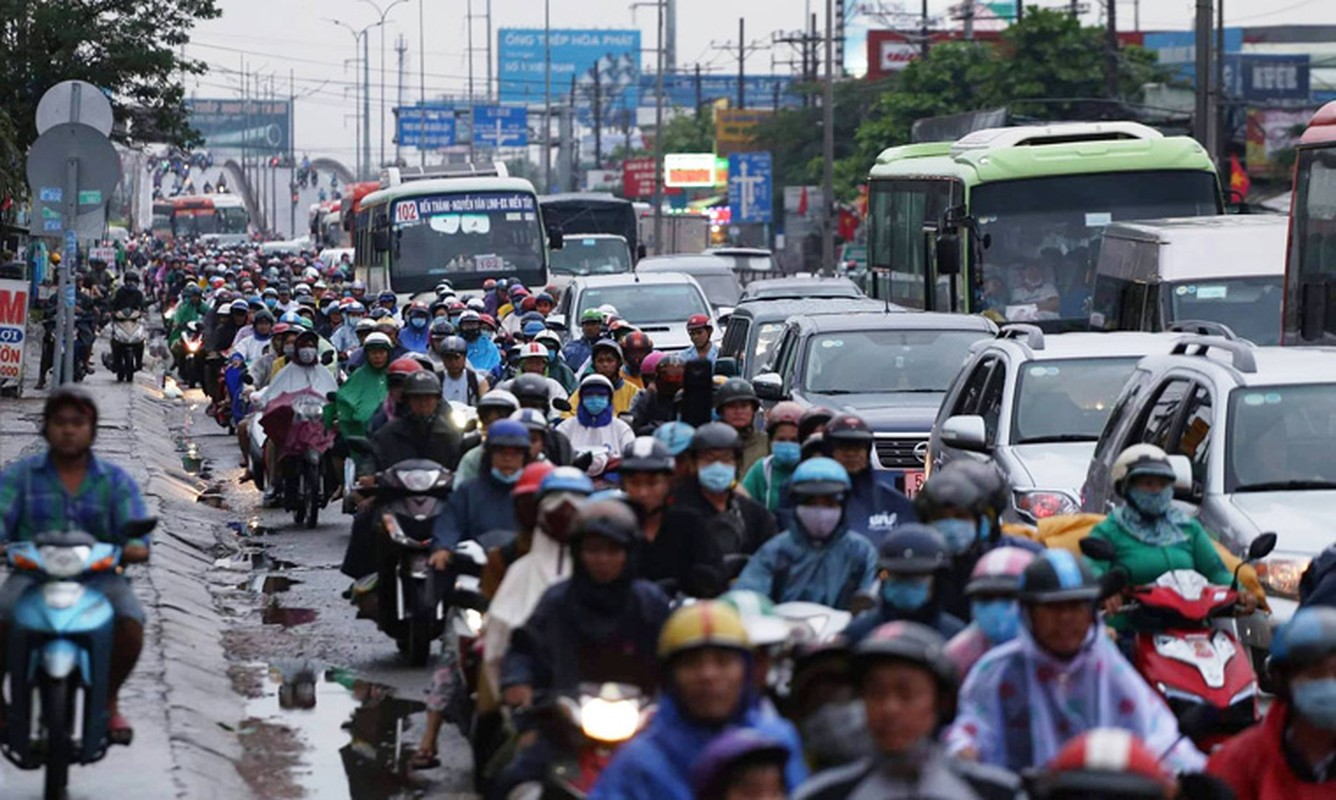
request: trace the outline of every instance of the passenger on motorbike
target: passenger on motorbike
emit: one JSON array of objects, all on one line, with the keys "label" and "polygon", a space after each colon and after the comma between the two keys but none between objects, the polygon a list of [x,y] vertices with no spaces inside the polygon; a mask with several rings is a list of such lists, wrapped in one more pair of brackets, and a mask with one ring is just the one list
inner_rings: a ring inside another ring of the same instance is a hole
[{"label": "passenger on motorbike", "polygon": [[730,729],[751,729],[784,745],[789,754],[784,771],[784,786],[791,791],[808,776],[797,731],[786,719],[762,712],[753,689],[751,647],[739,615],[730,605],[717,601],[702,601],[676,610],[659,633],[658,656],[665,678],[657,710],[649,725],[618,751],[589,794],[590,800],[692,800],[690,772],[714,737]]},{"label": "passenger on motorbike", "polygon": [[1040,554],[1023,572],[1019,588],[1023,626],[1016,638],[987,652],[968,675],[961,692],[959,713],[946,736],[952,753],[1017,772],[1050,762],[1070,739],[1095,727],[1119,727],[1143,739],[1153,752],[1162,753],[1175,771],[1198,771],[1206,760],[1187,737],[1180,737],[1178,722],[1160,695],[1143,680],[1098,623],[1095,603],[1100,593],[1099,581],[1082,559],[1066,551],[1049,549]]},{"label": "passenger on motorbike", "polygon": [[601,374],[591,374],[583,379],[575,397],[577,403],[574,416],[567,418],[557,426],[556,431],[567,438],[576,452],[592,456],[586,471],[592,476],[602,475],[610,460],[616,458],[635,437],[629,425],[615,416],[613,407],[614,389],[608,379]]},{"label": "passenger on motorbike", "polygon": [[358,324],[365,318],[365,309],[360,302],[352,301],[343,306],[343,324],[337,327],[331,334],[330,341],[340,355],[340,360],[346,360],[352,351],[358,348],[360,344],[357,335]]},{"label": "passenger on motorbike", "polygon": [[467,359],[467,343],[457,335],[443,337],[437,350],[443,365],[443,395],[446,400],[454,402],[461,402],[471,406],[477,406],[481,398],[489,392],[489,384],[488,379],[469,365]]},{"label": "passenger on motorbike", "polygon": [[493,389],[482,396],[477,405],[477,431],[465,437],[462,447],[463,452],[455,476],[455,486],[460,485],[478,476],[485,449],[486,434],[492,423],[500,419],[508,418],[520,409],[520,404],[513,393],[503,389]]},{"label": "passenger on motorbike", "polygon": [[[549,402],[559,400],[568,401],[568,393],[562,384],[554,378],[548,376],[547,371],[550,360],[550,354],[544,345],[533,342],[520,346],[518,357],[518,371],[512,380],[502,382],[499,386],[514,391],[514,381],[519,380],[521,376],[528,375],[535,377],[526,379],[530,383],[536,378],[543,380],[546,385]],[[555,407],[551,407],[548,413],[556,413]]]},{"label": "passenger on motorbike", "polygon": [[626,419],[637,435],[652,435],[662,424],[676,420],[678,415],[676,395],[681,388],[684,375],[684,360],[676,354],[665,354],[655,350],[642,361],[641,375],[646,387],[634,398]]},{"label": "passenger on motorbike", "polygon": [[814,458],[800,464],[793,474],[789,491],[797,504],[791,528],[763,544],[750,560],[733,587],[758,592],[776,602],[805,601],[846,610],[858,594],[871,588],[876,580],[877,553],[875,548],[862,534],[848,528],[844,505],[851,484],[845,469],[832,459]]},{"label": "passenger on motorbike", "polygon": [[252,334],[233,345],[232,352],[239,353],[248,366],[257,362],[261,357],[270,343],[274,324],[274,317],[266,310],[260,310],[255,313],[252,323]]},{"label": "passenger on motorbike", "polygon": [[[713,400],[716,416],[720,421],[733,427],[740,437],[742,452],[738,466],[740,475],[745,475],[755,463],[766,457],[770,451],[770,440],[756,429],[755,416],[760,408],[760,401],[749,381],[735,377],[726,380],[715,389]],[[758,502],[764,502],[761,498],[756,498]]]},{"label": "passenger on motorbike", "polygon": [[1211,755],[1207,771],[1225,780],[1239,797],[1260,800],[1314,800],[1331,797],[1336,790],[1336,609],[1324,606],[1301,607],[1273,637],[1268,665],[1277,694],[1262,722],[1233,737]]},{"label": "passenger on motorbike", "polygon": [[784,769],[790,757],[790,752],[784,744],[746,728],[726,731],[711,741],[692,768],[692,784],[695,800],[785,800],[788,796],[784,778]]},{"label": "passenger on motorbike", "polygon": [[639,331],[633,331],[625,336],[620,343],[624,362],[620,374],[623,379],[640,390],[644,389],[646,385],[642,370],[644,360],[654,349],[654,344],[648,335]]},{"label": "passenger on motorbike", "polygon": [[936,529],[917,523],[908,523],[893,530],[880,545],[878,565],[881,574],[877,606],[857,617],[842,634],[850,641],[857,643],[879,626],[892,621],[907,620],[929,626],[945,639],[953,637],[966,627],[961,620],[942,609],[940,597],[949,559],[946,542]]},{"label": "passenger on motorbike", "polygon": [[979,659],[991,648],[1014,639],[1020,629],[1020,611],[1017,596],[1020,578],[1023,571],[1036,556],[1031,551],[1010,547],[1000,547],[990,551],[978,560],[964,591],[965,596],[969,599],[971,623],[947,643],[946,652],[955,661],[960,675],[965,676]]},{"label": "passenger on motorbike", "polygon": [[686,530],[707,531],[708,540],[720,555],[752,554],[777,534],[774,518],[756,501],[735,490],[737,467],[742,451],[740,438],[734,428],[722,422],[712,422],[699,427],[692,436],[689,459],[693,466],[694,475],[677,486],[664,523],[665,527],[685,526]]},{"label": "passenger on motorbike", "polygon": [[[149,538],[123,539],[126,524],[149,517],[137,482],[122,468],[96,456],[92,448],[97,433],[98,407],[90,395],[73,387],[59,387],[48,396],[42,412],[42,433],[49,450],[15,461],[0,472],[0,554],[7,542],[29,541],[37,534],[50,531],[82,530],[102,541],[122,546],[122,564],[145,563],[149,557]],[[135,666],[143,646],[145,612],[125,576],[117,572],[104,572],[85,581],[108,600],[115,616],[111,660],[109,705],[111,716],[109,735],[113,743],[128,744],[134,731],[118,708],[119,692]],[[34,577],[13,571],[0,587],[0,641],[8,649],[10,620],[23,593],[34,585]],[[8,654],[0,654],[0,685],[4,682]],[[4,699],[0,693],[0,732],[5,726]]]},{"label": "passenger on motorbike", "polygon": [[798,424],[803,412],[803,407],[792,401],[781,401],[774,406],[766,413],[766,425],[770,454],[760,459],[745,472],[741,487],[755,500],[773,513],[779,509],[784,487],[801,461],[801,448],[798,438]]},{"label": "passenger on motorbike", "polygon": [[473,368],[483,374],[492,377],[498,376],[503,365],[500,351],[490,338],[483,335],[481,315],[477,311],[467,310],[460,315],[458,326],[459,334],[468,344],[468,361]]},{"label": "passenger on motorbike", "polygon": [[413,352],[426,353],[430,336],[430,327],[431,321],[428,307],[423,303],[415,301],[404,310],[404,324],[400,334],[400,343],[409,350]]},{"label": "passenger on motorbike", "polygon": [[984,800],[1019,797],[1020,783],[1015,775],[1005,770],[958,760],[947,755],[936,736],[954,718],[958,678],[953,662],[944,654],[942,637],[930,628],[911,621],[895,621],[876,628],[854,648],[850,676],[861,693],[869,732],[876,749],[876,755],[814,776],[796,793],[797,800],[830,800],[853,797],[933,797]]},{"label": "passenger on motorbike", "polygon": [[514,508],[509,495],[529,459],[529,434],[522,424],[508,419],[499,419],[489,426],[478,476],[455,486],[448,502],[447,510],[437,518],[433,531],[433,551],[430,564],[437,570],[444,570],[448,566],[452,551],[460,541],[475,539],[492,530],[515,530]]},{"label": "passenger on motorbike", "polygon": [[181,340],[182,334],[189,322],[197,322],[202,319],[204,311],[202,293],[198,286],[191,284],[186,286],[182,293],[180,301],[173,316],[168,341],[174,360],[174,365],[179,374],[185,354],[185,350]]},{"label": "passenger on motorbike", "polygon": [[418,359],[407,356],[391,360],[384,374],[385,394],[366,424],[365,431],[368,436],[373,434],[406,411],[402,393],[405,381],[409,375],[422,371],[424,367]]},{"label": "passenger on motorbike", "polygon": [[918,521],[911,501],[902,493],[880,481],[871,468],[870,455],[874,442],[873,431],[862,418],[850,413],[843,413],[835,416],[828,422],[822,435],[822,440],[829,449],[829,455],[841,464],[849,474],[853,486],[847,507],[850,527],[865,534],[874,545],[879,545],[890,531],[898,525]]},{"label": "passenger on motorbike", "polygon": [[581,370],[586,362],[591,359],[593,345],[601,338],[603,329],[604,319],[603,313],[593,308],[584,310],[580,317],[580,336],[569,341],[562,352],[562,358],[573,372]]}]

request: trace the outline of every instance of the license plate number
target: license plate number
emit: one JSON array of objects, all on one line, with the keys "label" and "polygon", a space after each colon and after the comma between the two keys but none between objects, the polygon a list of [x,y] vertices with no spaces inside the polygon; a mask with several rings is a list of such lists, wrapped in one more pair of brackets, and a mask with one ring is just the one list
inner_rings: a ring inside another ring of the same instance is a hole
[{"label": "license plate number", "polygon": [[926,480],[926,476],[924,471],[906,471],[903,475],[903,493],[908,497],[912,498],[916,496],[922,488]]}]

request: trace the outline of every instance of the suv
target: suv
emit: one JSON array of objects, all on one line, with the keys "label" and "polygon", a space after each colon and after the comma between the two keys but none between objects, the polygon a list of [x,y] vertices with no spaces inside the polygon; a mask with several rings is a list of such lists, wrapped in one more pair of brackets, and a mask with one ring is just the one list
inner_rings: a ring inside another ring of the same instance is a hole
[{"label": "suv", "polygon": [[[1107,513],[1114,505],[1111,472],[1115,459],[1128,446],[1142,442],[1157,445],[1167,452],[1181,475],[1175,493],[1181,507],[1197,514],[1202,524],[1236,555],[1245,553],[1251,541],[1262,532],[1275,531],[1279,538],[1275,552],[1256,565],[1277,625],[1291,617],[1297,602],[1299,579],[1313,557],[1332,541],[1330,510],[1336,501],[1336,412],[1336,349],[1257,347],[1245,341],[1213,337],[1188,337],[1179,342],[1169,355],[1147,357],[1139,363],[1114,406],[1093,455],[1082,492],[1085,511]],[[1259,615],[1239,620],[1242,640],[1264,653],[1272,631]]]},{"label": "suv", "polygon": [[750,379],[767,360],[788,319],[798,315],[841,314],[884,310],[884,302],[858,296],[845,298],[775,299],[744,300],[729,317],[721,346],[721,357],[734,359],[738,366],[738,374]]},{"label": "suv", "polygon": [[[562,293],[557,307],[547,320],[548,327],[561,332],[565,339],[570,339],[570,327],[579,335],[579,318],[584,311],[607,304],[616,308],[619,317],[628,321],[650,336],[655,348],[666,353],[686,349],[691,343],[685,327],[688,318],[696,314],[704,314],[715,319],[703,290],[693,277],[682,273],[665,272],[597,276],[581,276],[574,278]],[[717,342],[722,334],[716,324],[713,339]]]},{"label": "suv", "polygon": [[860,313],[792,317],[788,320],[778,341],[772,346],[773,358],[752,380],[759,398],[769,401],[792,399],[806,406],[826,406],[859,414],[873,428],[876,439],[871,461],[875,469],[890,471],[896,487],[908,495],[916,494],[923,481],[929,435],[942,399],[974,342],[995,337],[998,328],[983,316],[875,311]]},{"label": "suv", "polygon": [[1011,505],[1004,517],[1033,524],[1041,518],[1079,511],[1079,486],[1114,400],[1141,357],[1154,353],[1168,353],[1180,335],[1141,333],[1074,333],[1046,335],[1033,325],[1008,325],[995,340],[977,342],[940,408],[929,445],[929,461],[933,469],[960,458],[992,460],[1004,471],[1012,488]]}]

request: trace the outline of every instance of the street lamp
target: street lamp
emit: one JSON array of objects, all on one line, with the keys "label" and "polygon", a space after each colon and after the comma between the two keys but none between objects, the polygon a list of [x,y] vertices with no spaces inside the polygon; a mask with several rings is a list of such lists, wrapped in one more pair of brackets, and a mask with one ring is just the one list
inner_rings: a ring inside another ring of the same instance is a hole
[{"label": "street lamp", "polygon": [[365,171],[369,167],[370,157],[369,108],[369,75],[368,44],[369,32],[371,28],[382,26],[383,22],[372,23],[360,29],[334,18],[325,18],[326,20],[343,28],[350,32],[354,39],[354,62],[357,62],[356,44],[361,40],[363,52],[362,54],[363,76],[361,96],[363,110],[358,130],[357,138],[361,140],[361,146],[357,151],[356,159],[358,181],[366,178]]},{"label": "street lamp", "polygon": [[381,74],[380,97],[380,156],[379,163],[383,166],[385,162],[385,104],[386,94],[385,77],[386,73],[385,58],[385,35],[384,24],[389,12],[397,6],[408,2],[408,0],[394,0],[383,9],[373,0],[360,0],[374,8],[379,15],[380,37],[380,70]]}]

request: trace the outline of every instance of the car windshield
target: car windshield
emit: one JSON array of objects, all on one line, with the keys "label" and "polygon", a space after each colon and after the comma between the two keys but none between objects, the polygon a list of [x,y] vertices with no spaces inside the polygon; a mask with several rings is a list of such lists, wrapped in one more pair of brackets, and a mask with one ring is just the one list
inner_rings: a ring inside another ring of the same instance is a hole
[{"label": "car windshield", "polygon": [[804,387],[808,392],[830,394],[921,392],[945,392],[964,360],[972,343],[988,336],[985,331],[938,330],[868,330],[822,334],[811,337],[807,352]]},{"label": "car windshield", "polygon": [[428,289],[441,279],[483,274],[502,276],[515,275],[531,279],[544,273],[544,232],[539,221],[535,197],[520,192],[480,192],[420,196],[397,201],[393,206],[394,234],[392,281],[396,291],[412,292]]},{"label": "car windshield", "polygon": [[553,273],[570,275],[613,274],[631,272],[630,252],[625,240],[618,238],[566,237],[562,249],[550,253],[550,268]]},{"label": "car windshield", "polygon": [[580,293],[576,319],[586,310],[608,304],[616,308],[619,316],[635,325],[652,324],[684,324],[690,316],[697,314],[709,314],[709,309],[698,290],[690,284],[658,284],[628,282],[620,285],[591,287]]},{"label": "car windshield", "polygon": [[1012,441],[1017,444],[1063,441],[1097,441],[1117,397],[1138,360],[1130,358],[1073,359],[1033,362],[1021,369],[1018,375]]},{"label": "car windshield", "polygon": [[1260,345],[1275,345],[1280,343],[1283,276],[1216,279],[1172,284],[1169,290],[1172,320],[1203,320],[1222,323],[1227,326],[1237,335]]},{"label": "car windshield", "polygon": [[1225,476],[1226,492],[1321,488],[1336,488],[1336,460],[1330,456],[1336,449],[1336,403],[1332,402],[1336,384],[1265,387],[1240,387],[1231,393],[1229,405],[1229,431]]},{"label": "car windshield", "polygon": [[736,306],[741,294],[741,290],[735,277],[730,274],[694,274],[693,276],[703,289],[709,302],[716,307],[725,306],[729,307]]}]

